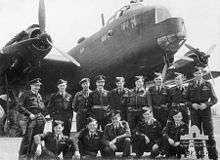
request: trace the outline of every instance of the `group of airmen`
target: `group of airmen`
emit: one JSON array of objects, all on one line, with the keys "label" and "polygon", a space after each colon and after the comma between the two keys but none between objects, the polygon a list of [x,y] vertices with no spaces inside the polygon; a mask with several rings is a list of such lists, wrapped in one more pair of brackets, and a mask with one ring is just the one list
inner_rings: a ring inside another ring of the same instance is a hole
[{"label": "group of airmen", "polygon": [[[97,76],[95,81],[96,87],[95,91],[90,90],[90,78],[83,78],[79,83],[83,89],[73,96],[66,91],[67,81],[60,79],[57,84],[58,91],[52,95],[46,108],[39,92],[41,85],[40,79],[35,79],[30,82],[30,91],[23,93],[19,100],[19,112],[24,114],[28,119],[25,132],[21,144],[19,154],[19,159],[58,159],[61,154],[64,159],[79,158],[91,159],[99,155],[105,158],[111,158],[116,156],[115,152],[123,152],[122,157],[130,157],[133,151],[138,159],[143,156],[145,152],[150,152],[150,157],[154,158],[158,156],[170,157],[174,156],[179,158],[187,155],[187,147],[181,144],[180,136],[188,133],[189,125],[195,125],[202,129],[209,138],[206,143],[209,159],[218,160],[218,154],[214,137],[212,120],[211,107],[218,102],[210,82],[203,80],[203,70],[199,69],[194,75],[193,81],[187,86],[183,85],[183,75],[178,73],[175,79],[176,85],[170,88],[164,85],[161,74],[154,79],[154,86],[146,89],[143,76],[135,76],[135,88],[129,89],[124,87],[125,81],[124,77],[115,77],[116,88],[110,91],[105,90],[105,77],[101,75]],[[47,115],[50,115],[53,121],[52,126],[52,132],[43,133]],[[76,123],[77,133],[73,138],[70,133],[73,111],[76,112]],[[203,153],[200,147],[196,148],[197,158],[201,158]]]}]

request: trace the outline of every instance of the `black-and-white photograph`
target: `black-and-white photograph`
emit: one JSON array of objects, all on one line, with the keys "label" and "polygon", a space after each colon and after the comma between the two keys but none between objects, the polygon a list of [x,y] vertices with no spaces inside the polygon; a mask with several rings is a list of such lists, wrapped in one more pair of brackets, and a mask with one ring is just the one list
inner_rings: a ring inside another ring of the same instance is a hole
[{"label": "black-and-white photograph", "polygon": [[220,149],[220,54],[220,0],[214,0],[86,0],[0,0],[0,160],[127,160],[141,159],[148,160],[154,159],[195,160],[218,160]]}]

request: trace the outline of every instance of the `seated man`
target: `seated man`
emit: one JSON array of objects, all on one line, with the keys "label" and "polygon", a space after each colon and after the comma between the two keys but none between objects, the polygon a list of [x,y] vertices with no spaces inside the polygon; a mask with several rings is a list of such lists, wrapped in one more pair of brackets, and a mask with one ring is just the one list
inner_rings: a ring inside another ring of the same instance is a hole
[{"label": "seated man", "polygon": [[108,124],[105,126],[104,135],[104,141],[107,146],[106,146],[104,150],[105,152],[105,156],[108,157],[114,157],[116,151],[122,151],[123,153],[123,157],[127,157],[130,156],[131,153],[130,140],[131,135],[129,126],[127,122],[125,121],[121,121],[121,118],[120,111],[112,111],[110,114],[110,116],[112,123]]},{"label": "seated man", "polygon": [[161,141],[162,136],[161,131],[162,133],[162,128],[160,124],[153,116],[153,114],[150,108],[146,108],[143,112],[142,117],[143,115],[143,117],[142,121],[140,121],[134,130],[133,135],[132,133],[133,143],[133,150],[136,154],[137,159],[138,158],[142,156],[144,152],[144,151],[151,152],[150,158],[155,158],[159,153],[159,148]]},{"label": "seated man", "polygon": [[102,154],[104,144],[103,143],[103,132],[99,131],[98,128],[98,124],[96,120],[90,117],[85,120],[87,120],[86,124],[87,122],[86,128],[82,129],[79,134],[78,140],[79,148],[80,153],[82,158],[91,158],[91,159],[97,156],[98,151],[100,151]]},{"label": "seated man", "polygon": [[[43,159],[41,160],[50,159],[59,159],[59,156],[62,152],[63,156],[63,159],[70,159],[74,156],[73,155],[77,158],[80,158],[80,154],[79,153],[77,144],[75,140],[71,140],[66,136],[64,136],[62,132],[63,132],[64,127],[63,126],[63,122],[61,121],[53,121],[54,125],[53,132],[48,132],[45,134],[39,134],[35,136],[34,135],[34,140],[37,145],[36,152],[36,159],[38,160]],[[42,146],[41,141],[44,140],[45,144],[45,146]]]},{"label": "seated man", "polygon": [[180,136],[188,133],[188,128],[187,124],[186,124],[181,120],[183,119],[182,112],[179,110],[172,110],[171,115],[173,118],[173,120],[167,122],[166,126],[165,127],[162,132],[163,135],[165,140],[165,145],[166,155],[167,157],[172,156],[177,156],[179,159],[181,156],[181,154],[186,155],[187,148],[182,145],[181,146],[180,140]]}]

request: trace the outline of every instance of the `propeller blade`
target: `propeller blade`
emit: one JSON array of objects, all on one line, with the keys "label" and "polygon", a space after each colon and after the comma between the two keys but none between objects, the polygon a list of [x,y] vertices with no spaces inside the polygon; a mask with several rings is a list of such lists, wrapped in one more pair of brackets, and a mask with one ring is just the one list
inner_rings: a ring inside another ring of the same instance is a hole
[{"label": "propeller blade", "polygon": [[42,33],[45,33],[45,23],[46,25],[45,18],[46,20],[45,6],[44,0],[39,0],[39,7],[38,14],[38,18],[40,29]]},{"label": "propeller blade", "polygon": [[65,53],[58,48],[52,43],[48,40],[47,40],[49,44],[55,48],[60,54],[73,63],[77,66],[80,67],[80,63],[76,61],[73,57],[66,53]]},{"label": "propeller blade", "polygon": [[195,48],[188,44],[185,44],[185,45],[188,49],[192,51],[197,50],[199,50]]},{"label": "propeller blade", "polygon": [[213,52],[214,52],[215,48],[216,48],[216,44],[215,44],[211,46],[208,50],[206,54],[209,55]]}]

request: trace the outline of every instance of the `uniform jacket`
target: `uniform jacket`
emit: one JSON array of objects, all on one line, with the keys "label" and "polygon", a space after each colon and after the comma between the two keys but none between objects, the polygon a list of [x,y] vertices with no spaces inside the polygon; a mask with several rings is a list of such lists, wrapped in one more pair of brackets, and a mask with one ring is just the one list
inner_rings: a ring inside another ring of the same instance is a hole
[{"label": "uniform jacket", "polygon": [[89,99],[88,101],[89,95],[90,95],[92,91],[90,90],[88,90],[88,92],[81,91],[76,93],[73,100],[72,107],[75,112],[86,112],[90,111],[89,104]]},{"label": "uniform jacket", "polygon": [[41,96],[39,93],[37,95],[35,94],[31,91],[26,91],[28,92],[23,93],[20,98],[19,101],[18,107],[19,111],[20,112],[27,116],[29,116],[31,114],[43,113],[45,109],[45,106]]},{"label": "uniform jacket", "polygon": [[179,103],[186,105],[188,104],[187,95],[186,96],[187,92],[187,88],[183,86],[182,88],[176,87],[170,89],[169,94],[169,105],[172,106],[170,105],[181,104]]},{"label": "uniform jacket", "polygon": [[183,135],[188,134],[188,125],[183,122],[181,122],[179,126],[175,125],[175,122],[173,121],[168,121],[165,127],[162,132],[163,135],[166,139],[171,138],[176,142],[176,141],[180,141],[180,136]]},{"label": "uniform jacket", "polygon": [[60,95],[59,92],[53,93],[48,104],[47,111],[48,109],[48,113],[52,116],[51,117],[56,119],[63,120],[72,118],[72,108],[71,104],[72,100],[72,97],[69,93],[65,92],[64,95]]},{"label": "uniform jacket", "polygon": [[126,100],[126,104],[129,110],[136,109],[140,109],[145,106],[147,106],[151,107],[151,101],[150,97],[149,92],[147,92],[144,88],[138,91],[137,91],[135,87],[134,89],[131,90],[131,92],[129,92],[127,97]]},{"label": "uniform jacket", "polygon": [[169,91],[167,87],[165,86],[161,86],[161,89],[159,90],[156,89],[156,86],[153,86],[149,88],[149,90],[151,97],[152,106],[154,106],[167,105],[168,103],[168,99]]},{"label": "uniform jacket", "polygon": [[120,110],[120,111],[124,110],[124,99],[126,95],[129,95],[127,94],[131,91],[129,89],[125,88],[124,88],[120,91],[116,88],[114,89],[111,91],[110,90],[109,97],[109,102],[112,109],[116,110]]},{"label": "uniform jacket", "polygon": [[108,124],[105,126],[104,133],[104,139],[105,143],[109,144],[108,143],[108,142],[119,136],[122,138],[126,138],[131,136],[131,132],[128,124],[126,121],[120,121],[119,123],[119,127],[117,128],[114,127],[113,123]]},{"label": "uniform jacket", "polygon": [[151,123],[149,124],[143,120],[139,122],[134,130],[133,134],[134,136],[139,135],[144,135],[148,137],[150,141],[151,144],[157,144],[159,145],[161,141],[162,136],[161,131],[162,133],[162,128],[160,124],[157,120],[155,120]]},{"label": "uniform jacket", "polygon": [[199,103],[204,103],[209,107],[210,107],[217,103],[217,98],[214,91],[212,86],[210,82],[205,81],[200,85],[198,85],[194,82],[189,84],[189,86],[187,92],[187,99],[189,102],[189,104],[196,103],[201,104]]},{"label": "uniform jacket", "polygon": [[48,133],[40,134],[41,140],[44,140],[46,149],[52,152],[56,155],[58,155],[63,152],[67,152],[71,150],[73,153],[77,150],[78,152],[78,145],[76,141],[74,140],[69,139],[68,136],[66,136],[62,135],[61,138],[58,139],[55,134],[51,132],[46,132]]},{"label": "uniform jacket", "polygon": [[94,136],[90,136],[88,128],[84,128],[86,129],[81,130],[79,134],[78,141],[79,147],[81,154],[85,154],[89,152],[93,152],[97,154],[98,150],[99,151],[103,144],[103,132],[99,131],[98,130]]}]

